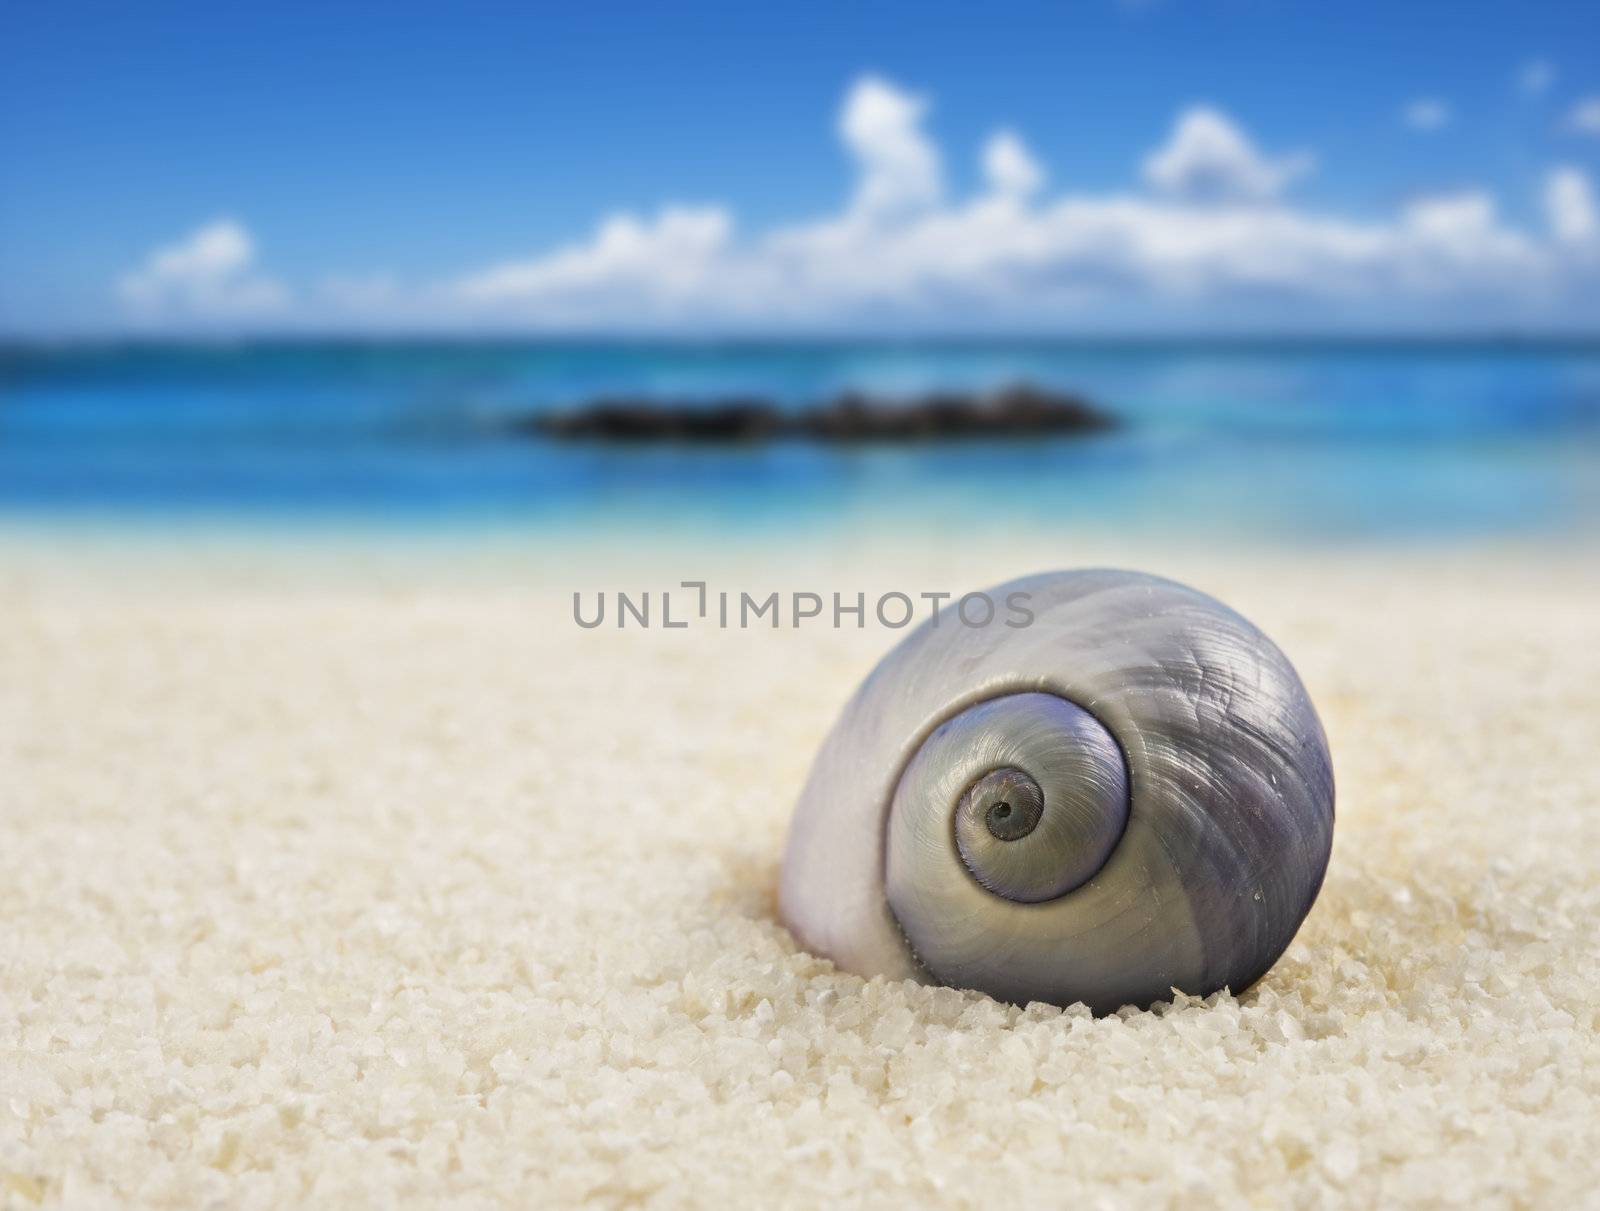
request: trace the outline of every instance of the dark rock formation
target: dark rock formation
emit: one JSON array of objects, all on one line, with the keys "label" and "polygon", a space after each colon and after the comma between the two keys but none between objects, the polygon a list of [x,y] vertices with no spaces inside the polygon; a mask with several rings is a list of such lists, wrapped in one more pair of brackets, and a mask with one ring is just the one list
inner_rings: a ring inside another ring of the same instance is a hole
[{"label": "dark rock formation", "polygon": [[748,443],[780,438],[800,438],[829,443],[902,442],[1082,434],[1115,427],[1115,419],[1076,396],[1021,383],[983,392],[935,392],[907,399],[886,399],[849,391],[827,402],[788,412],[761,398],[735,397],[700,403],[661,401],[643,397],[600,398],[576,409],[537,414],[518,424],[517,429],[555,439],[615,443]]},{"label": "dark rock formation", "polygon": [[901,442],[945,438],[1011,437],[1090,432],[1113,427],[1112,419],[1078,397],[1025,384],[1017,384],[986,392],[937,392],[903,401],[881,399],[849,392],[826,404],[800,413],[796,418],[798,431],[826,442],[880,441]]},{"label": "dark rock formation", "polygon": [[597,399],[578,409],[534,415],[521,427],[552,438],[614,442],[669,442],[708,443],[760,441],[779,434],[787,423],[780,411],[765,401],[752,398],[731,398],[703,404],[661,402],[647,398],[607,398]]}]

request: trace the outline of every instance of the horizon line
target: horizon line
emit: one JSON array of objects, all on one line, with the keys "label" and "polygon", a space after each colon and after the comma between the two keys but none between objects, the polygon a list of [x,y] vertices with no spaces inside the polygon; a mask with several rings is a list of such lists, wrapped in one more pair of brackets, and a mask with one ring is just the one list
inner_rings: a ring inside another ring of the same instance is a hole
[{"label": "horizon line", "polygon": [[1291,346],[1473,346],[1584,347],[1600,345],[1600,328],[1577,330],[1523,330],[1500,328],[1390,331],[1327,329],[1293,330],[1109,330],[1105,332],[869,331],[848,333],[832,331],[773,333],[749,332],[576,331],[568,333],[491,331],[473,332],[406,331],[380,332],[348,330],[233,333],[205,332],[144,333],[126,332],[51,334],[0,332],[0,352],[77,348],[88,349],[385,346],[535,346],[782,347],[870,345],[1073,346]]}]

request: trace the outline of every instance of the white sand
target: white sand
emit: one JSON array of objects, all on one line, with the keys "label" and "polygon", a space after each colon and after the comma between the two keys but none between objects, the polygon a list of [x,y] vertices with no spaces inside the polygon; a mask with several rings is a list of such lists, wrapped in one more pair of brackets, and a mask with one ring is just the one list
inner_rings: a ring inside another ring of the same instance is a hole
[{"label": "white sand", "polygon": [[[158,557],[11,537],[0,550],[0,1204],[9,1207],[765,1205],[1596,1207],[1600,1167],[1600,585],[1588,556],[1532,551],[1165,555],[1016,537],[947,549],[867,538],[847,549],[704,545],[697,559],[508,543],[500,552]],[[659,588],[696,573],[731,588],[968,589],[1040,567],[1110,560],[1176,575],[1223,597],[1262,624],[1298,663],[1330,731],[1339,784],[1337,844],[1324,895],[1288,955],[1255,991],[1109,1019],[906,984],[864,983],[798,951],[773,916],[777,864],[792,799],[833,712],[894,637],[882,631],[580,633],[570,622],[570,589]]]}]

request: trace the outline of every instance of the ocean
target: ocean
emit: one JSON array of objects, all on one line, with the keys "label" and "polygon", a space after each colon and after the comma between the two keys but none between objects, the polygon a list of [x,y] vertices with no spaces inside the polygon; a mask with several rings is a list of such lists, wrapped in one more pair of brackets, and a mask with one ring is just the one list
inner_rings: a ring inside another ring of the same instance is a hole
[{"label": "ocean", "polygon": [[[1592,533],[1600,519],[1600,343],[1305,341],[1148,341],[657,342],[467,341],[9,345],[0,349],[0,516],[60,515],[134,519],[263,517],[290,522],[355,519],[403,525],[650,526],[686,519],[739,528],[826,524],[861,515],[937,525],[965,520],[1095,526],[1193,540],[1240,537],[1354,539]],[[851,388],[900,396],[936,388],[982,388],[1020,380],[1078,393],[1120,420],[1111,433],[1046,440],[837,448],[790,442],[735,448],[627,448],[556,444],[515,431],[515,419],[615,392],[682,400],[756,394],[793,407]]]}]

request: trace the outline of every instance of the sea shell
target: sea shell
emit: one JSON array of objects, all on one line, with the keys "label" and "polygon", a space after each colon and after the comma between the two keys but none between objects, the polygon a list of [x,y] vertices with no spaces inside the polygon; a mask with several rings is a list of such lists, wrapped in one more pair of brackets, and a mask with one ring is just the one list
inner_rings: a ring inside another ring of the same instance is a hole
[{"label": "sea shell", "polygon": [[1318,894],[1329,858],[1334,815],[1334,782],[1324,733],[1307,693],[1284,654],[1247,620],[1212,598],[1170,580],[1128,571],[1086,570],[1027,577],[988,591],[990,601],[1018,604],[973,627],[948,608],[916,629],[877,666],[847,705],[816,758],[791,824],[780,888],[781,917],[804,946],[856,974],[918,979],[980,990],[1010,1002],[1085,1003],[1097,1012],[1254,984],[1285,950]]}]

